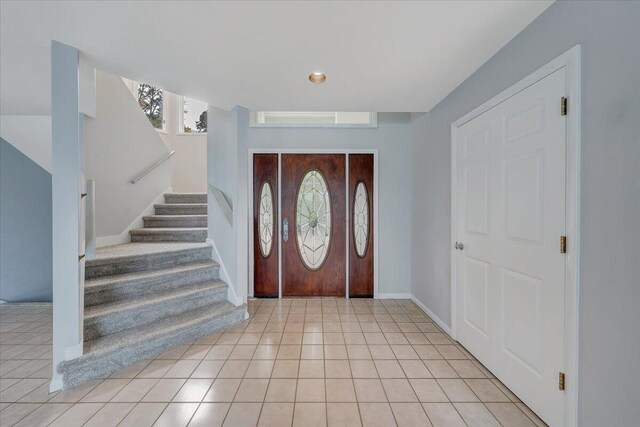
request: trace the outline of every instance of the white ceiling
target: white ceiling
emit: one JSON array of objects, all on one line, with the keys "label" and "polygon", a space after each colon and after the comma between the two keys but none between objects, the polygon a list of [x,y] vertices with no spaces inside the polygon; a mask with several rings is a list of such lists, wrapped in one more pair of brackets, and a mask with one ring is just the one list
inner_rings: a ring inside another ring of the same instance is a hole
[{"label": "white ceiling", "polygon": [[[76,47],[100,69],[159,86],[228,109],[238,104],[254,110],[428,111],[447,95],[549,6],[552,1],[302,2],[170,2],[152,1],[130,2],[10,2],[2,0],[1,4],[0,63],[1,114],[50,114],[50,40],[54,39]],[[327,82],[321,85],[311,84],[306,78],[313,70],[327,73]]]}]

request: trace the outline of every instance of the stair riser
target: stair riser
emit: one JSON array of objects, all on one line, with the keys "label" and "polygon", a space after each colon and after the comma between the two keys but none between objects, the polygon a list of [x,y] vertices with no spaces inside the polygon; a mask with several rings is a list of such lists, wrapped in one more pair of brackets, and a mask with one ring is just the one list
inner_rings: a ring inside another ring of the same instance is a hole
[{"label": "stair riser", "polygon": [[205,242],[207,237],[207,228],[202,230],[192,231],[183,231],[167,233],[143,233],[139,234],[135,233],[131,233],[131,242]]},{"label": "stair riser", "polygon": [[125,282],[119,282],[111,286],[106,286],[101,290],[89,292],[85,291],[85,307],[94,306],[100,304],[124,300],[178,288],[185,285],[217,280],[219,277],[219,266],[211,267],[200,269],[188,272],[181,272],[150,278]]},{"label": "stair riser", "polygon": [[155,270],[180,266],[194,263],[211,261],[211,248],[207,247],[181,252],[177,252],[154,254],[146,255],[123,260],[110,262],[105,264],[93,263],[90,260],[85,267],[85,279],[150,270]]},{"label": "stair riser", "polygon": [[175,228],[184,227],[186,228],[207,227],[207,217],[186,217],[184,218],[174,218],[152,219],[143,219],[145,229],[146,228]]},{"label": "stair riser", "polygon": [[198,205],[192,206],[176,204],[174,205],[155,206],[155,214],[158,215],[207,215],[207,205]]},{"label": "stair riser", "polygon": [[84,340],[89,341],[107,335],[124,330],[143,326],[154,321],[195,309],[218,303],[222,303],[226,301],[227,297],[227,287],[196,293],[195,294],[169,302],[165,302],[161,305],[152,305],[134,310],[102,316],[90,319],[85,319],[84,326]]},{"label": "stair riser", "polygon": [[150,359],[175,346],[190,342],[202,336],[208,335],[225,328],[238,324],[244,320],[244,310],[237,310],[233,312],[185,330],[175,331],[162,337],[158,337],[141,344],[127,346],[120,351],[95,359],[89,359],[78,361],[63,362],[58,368],[58,372],[62,374],[63,388],[67,389],[75,387],[85,382],[99,378],[103,378],[125,367],[146,359]]},{"label": "stair riser", "polygon": [[170,204],[198,203],[202,203],[207,204],[207,194],[164,194],[165,203]]}]

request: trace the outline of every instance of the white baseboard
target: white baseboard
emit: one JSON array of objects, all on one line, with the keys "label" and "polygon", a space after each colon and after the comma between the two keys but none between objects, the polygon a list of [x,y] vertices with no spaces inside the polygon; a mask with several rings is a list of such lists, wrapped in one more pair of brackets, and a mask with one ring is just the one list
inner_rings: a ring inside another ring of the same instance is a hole
[{"label": "white baseboard", "polygon": [[378,293],[376,296],[377,299],[410,299],[412,298],[412,294],[408,293]]},{"label": "white baseboard", "polygon": [[61,375],[56,372],[55,372],[49,386],[49,392],[52,393],[61,390],[63,384]]},{"label": "white baseboard", "polygon": [[424,311],[439,327],[451,337],[453,337],[452,329],[447,325],[436,315],[420,301],[416,297],[411,295],[410,299]]},{"label": "white baseboard", "polygon": [[228,301],[236,306],[244,304],[243,298],[239,298],[236,293],[233,283],[230,278],[227,271],[223,261],[217,248],[213,240],[207,237],[206,242],[212,245],[213,249],[213,257],[216,262],[220,265],[220,279],[225,282],[228,286]]},{"label": "white baseboard", "polygon": [[172,193],[172,187],[168,187],[155,198],[125,229],[122,233],[115,235],[96,237],[96,248],[126,243],[130,242],[130,236],[129,231],[135,229],[143,228],[143,217],[146,216],[153,215],[155,212],[154,204],[161,204],[164,200],[164,193]]}]

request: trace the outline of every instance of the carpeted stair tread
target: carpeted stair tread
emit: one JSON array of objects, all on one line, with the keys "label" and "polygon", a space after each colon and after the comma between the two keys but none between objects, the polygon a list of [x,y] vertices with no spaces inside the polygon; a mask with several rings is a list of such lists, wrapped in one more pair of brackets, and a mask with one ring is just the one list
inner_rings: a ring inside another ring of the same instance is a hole
[{"label": "carpeted stair tread", "polygon": [[187,241],[202,242],[206,241],[208,231],[206,227],[183,227],[181,228],[144,228],[132,230],[129,231],[132,242],[144,242]]},{"label": "carpeted stair tread", "polygon": [[215,280],[186,286],[162,292],[152,295],[147,295],[137,298],[130,298],[125,300],[102,304],[95,306],[85,308],[84,316],[85,321],[97,318],[97,317],[115,314],[133,310],[141,310],[151,306],[169,303],[170,301],[182,298],[187,298],[200,293],[222,289],[226,291],[227,285],[224,281]]},{"label": "carpeted stair tread", "polygon": [[220,303],[227,300],[227,285],[220,281],[210,281],[201,283],[188,285],[152,294],[92,306],[85,308],[84,323],[84,339],[87,341],[128,329],[140,327],[187,311]]},{"label": "carpeted stair tread", "polygon": [[151,243],[130,243],[97,249],[96,258],[87,261],[85,265],[85,279],[144,271],[158,270],[207,261],[211,260],[212,247],[209,243],[189,242],[173,242]]},{"label": "carpeted stair tread", "polygon": [[180,313],[143,326],[121,331],[89,341],[84,342],[84,354],[79,358],[63,362],[58,365],[57,370],[62,376],[64,389],[72,388],[84,382],[99,378],[103,378],[125,367],[145,359],[150,359],[178,345],[190,342],[200,337],[234,325],[242,321],[246,313],[246,306],[235,306],[227,302],[217,304]]},{"label": "carpeted stair tread", "polygon": [[143,217],[144,228],[179,228],[200,227],[207,228],[207,215],[151,215]]},{"label": "carpeted stair tread", "polygon": [[155,204],[154,207],[156,215],[207,215],[207,203],[190,203],[170,204],[164,203],[166,204]]},{"label": "carpeted stair tread", "polygon": [[157,270],[147,270],[129,273],[98,277],[85,280],[85,296],[89,293],[98,292],[119,285],[128,285],[132,283],[149,281],[164,276],[185,273],[210,268],[214,268],[220,265],[213,260],[200,263],[189,264],[167,269]]},{"label": "carpeted stair tread", "polygon": [[85,307],[88,307],[133,298],[176,288],[194,283],[199,283],[219,279],[219,264],[212,260],[206,261],[157,270],[147,270],[109,276],[96,277],[85,281],[84,295]]},{"label": "carpeted stair tread", "polygon": [[165,203],[170,204],[200,203],[207,204],[207,193],[164,193]]},{"label": "carpeted stair tread", "polygon": [[124,259],[131,257],[145,256],[149,255],[185,251],[209,247],[211,249],[211,245],[207,243],[185,242],[174,242],[172,243],[127,243],[105,247],[97,248],[95,258],[86,261],[86,265],[98,265]]},{"label": "carpeted stair tread", "polygon": [[93,340],[84,342],[84,350],[85,354],[82,357],[100,354],[115,348],[121,348],[130,344],[151,340],[160,335],[183,329],[198,323],[207,319],[212,319],[239,310],[243,312],[243,317],[246,310],[246,306],[241,306],[237,307],[226,301],[215,305],[192,310],[173,316],[168,317],[156,322],[140,327],[125,330]]},{"label": "carpeted stair tread", "polygon": [[155,227],[151,228],[144,228],[134,229],[129,231],[131,235],[140,234],[163,234],[186,233],[192,231],[207,231],[207,227],[169,227],[165,228],[159,227]]}]

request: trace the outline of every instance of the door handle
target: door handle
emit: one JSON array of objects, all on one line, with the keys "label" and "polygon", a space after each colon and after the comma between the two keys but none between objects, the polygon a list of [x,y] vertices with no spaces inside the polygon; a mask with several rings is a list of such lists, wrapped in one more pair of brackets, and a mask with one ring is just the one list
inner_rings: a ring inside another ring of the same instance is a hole
[{"label": "door handle", "polygon": [[284,218],[282,224],[282,235],[283,241],[287,242],[289,237],[288,224],[288,219],[286,218]]},{"label": "door handle", "polygon": [[464,249],[464,245],[465,244],[461,243],[456,242],[454,246],[455,249],[459,250],[463,250]]}]

